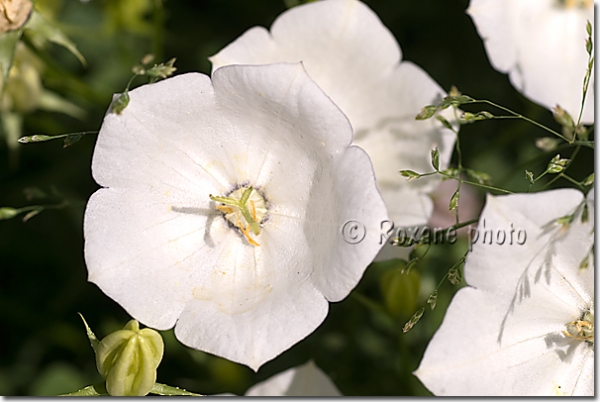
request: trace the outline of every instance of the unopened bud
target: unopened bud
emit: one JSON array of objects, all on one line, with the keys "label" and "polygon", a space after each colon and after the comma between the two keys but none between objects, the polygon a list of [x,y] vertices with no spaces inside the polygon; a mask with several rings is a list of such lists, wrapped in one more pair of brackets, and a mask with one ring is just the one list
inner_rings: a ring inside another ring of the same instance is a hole
[{"label": "unopened bud", "polygon": [[111,396],[143,396],[149,393],[156,380],[156,370],[162,359],[164,348],[163,340],[159,333],[149,328],[139,329],[139,323],[135,320],[131,320],[124,328],[105,337],[95,348],[97,368],[106,381],[106,389]]},{"label": "unopened bud", "polygon": [[32,2],[29,0],[0,0],[0,34],[10,30],[16,30],[26,23],[31,13],[33,6]]}]

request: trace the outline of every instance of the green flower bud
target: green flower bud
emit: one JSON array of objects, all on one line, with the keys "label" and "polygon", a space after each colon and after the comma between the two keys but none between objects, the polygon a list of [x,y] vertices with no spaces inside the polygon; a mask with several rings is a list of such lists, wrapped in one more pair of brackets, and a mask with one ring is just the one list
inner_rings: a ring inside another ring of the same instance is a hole
[{"label": "green flower bud", "polygon": [[0,208],[0,220],[10,219],[18,215],[19,211],[17,209],[8,207],[2,207],[4,208]]},{"label": "green flower bud", "polygon": [[415,269],[408,272],[404,272],[399,269],[403,263],[399,263],[397,268],[393,268],[386,271],[382,275],[380,281],[380,287],[386,308],[392,317],[401,320],[405,320],[414,312],[417,307],[418,296],[420,285],[420,278],[419,274]]},{"label": "green flower bud", "polygon": [[156,370],[162,358],[164,350],[163,340],[159,333],[149,328],[139,329],[139,324],[136,320],[132,320],[126,324],[123,330],[119,330],[105,337],[95,348],[97,368],[106,381],[106,389],[111,396],[143,396],[149,393],[156,380]]}]

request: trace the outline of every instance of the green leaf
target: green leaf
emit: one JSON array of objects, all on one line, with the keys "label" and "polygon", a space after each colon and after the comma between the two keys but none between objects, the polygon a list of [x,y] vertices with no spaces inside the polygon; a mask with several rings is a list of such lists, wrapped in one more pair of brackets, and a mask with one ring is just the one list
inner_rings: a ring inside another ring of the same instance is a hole
[{"label": "green leaf", "polygon": [[176,67],[173,66],[177,58],[171,58],[168,62],[159,64],[154,66],[146,71],[145,74],[151,77],[160,78],[166,78],[171,75],[176,71]]},{"label": "green leaf", "polygon": [[409,181],[416,178],[420,178],[421,176],[421,175],[411,170],[400,170],[399,172],[403,177],[407,178],[407,181]]},{"label": "green leaf", "polygon": [[425,308],[422,308],[418,310],[404,326],[402,331],[405,333],[409,331],[421,318],[425,311]]},{"label": "green leaf", "polygon": [[583,186],[588,186],[593,184],[594,182],[594,173],[591,173],[582,183]]},{"label": "green leaf", "polygon": [[109,113],[115,113],[119,116],[122,112],[127,106],[130,100],[130,99],[129,95],[127,90],[116,97],[111,104],[109,108]]},{"label": "green leaf", "polygon": [[[440,172],[441,173],[445,175],[451,176],[453,178],[457,178],[458,176],[459,170],[456,168],[448,168]],[[441,180],[446,180],[450,179],[449,177],[445,177]]]},{"label": "green leaf", "polygon": [[77,119],[83,120],[86,115],[86,111],[73,103],[48,90],[43,90],[39,98],[38,107],[43,110],[62,113]]},{"label": "green leaf", "polygon": [[574,215],[566,215],[555,220],[555,224],[559,226],[566,227],[570,225],[574,219]]},{"label": "green leaf", "polygon": [[449,95],[444,98],[444,102],[448,102],[450,103],[454,106],[459,106],[463,104],[470,103],[474,101],[474,99],[469,96],[465,95],[459,95],[455,96]]},{"label": "green leaf", "polygon": [[436,306],[437,302],[438,292],[436,289],[429,297],[427,301],[427,304],[429,304],[432,311]]},{"label": "green leaf", "polygon": [[176,387],[158,383],[154,383],[150,392],[150,393],[158,395],[177,396],[203,396],[202,394],[198,394],[187,391],[187,390]]},{"label": "green leaf", "polygon": [[453,130],[453,128],[449,122],[448,122],[446,118],[440,115],[438,115],[436,116],[437,120],[441,122],[443,126],[450,130]]},{"label": "green leaf", "polygon": [[491,182],[491,176],[486,173],[469,169],[465,169],[465,172],[473,179],[480,184],[490,184]]},{"label": "green leaf", "polygon": [[433,166],[436,171],[439,171],[439,152],[437,147],[431,150],[431,161]]},{"label": "green leaf", "polygon": [[82,389],[71,393],[59,395],[60,396],[88,397],[89,396],[107,396],[109,395],[106,389],[105,383],[101,383],[99,384],[91,385],[86,387]]},{"label": "green leaf", "polygon": [[460,197],[460,191],[461,190],[457,189],[451,198],[449,205],[449,209],[450,211],[455,210],[458,206],[459,199]]},{"label": "green leaf", "polygon": [[29,20],[24,26],[27,35],[31,37],[31,41],[36,47],[41,48],[47,40],[65,48],[71,52],[80,61],[83,66],[85,66],[86,62],[82,54],[78,50],[75,44],[57,27],[53,25],[48,21],[38,12],[34,10]]},{"label": "green leaf", "polygon": [[92,348],[95,352],[97,347],[100,342],[89,326],[81,313],[78,313],[82,320],[86,329],[86,332]]},{"label": "green leaf", "polygon": [[569,113],[564,109],[558,105],[552,109],[553,116],[555,120],[562,126],[568,130],[572,131],[576,128],[573,120]]},{"label": "green leaf", "polygon": [[65,137],[64,140],[63,148],[65,148],[79,141],[83,136],[82,134],[72,134]]},{"label": "green leaf", "polygon": [[492,119],[494,118],[494,115],[486,111],[482,111],[477,113],[463,112],[461,116],[463,123],[472,123],[476,121]]},{"label": "green leaf", "polygon": [[534,179],[534,175],[531,171],[525,170],[525,175],[527,180],[532,184],[534,184],[535,180]]},{"label": "green leaf", "polygon": [[586,202],[583,207],[581,218],[581,222],[584,223],[586,223],[589,219],[589,214],[588,205]]},{"label": "green leaf", "polygon": [[588,54],[588,55],[592,56],[593,45],[592,38],[592,27],[591,23],[587,20],[586,27],[586,31],[588,35],[588,37],[586,40],[586,50]]},{"label": "green leaf", "polygon": [[8,31],[0,35],[0,95],[1,95],[5,84],[7,80],[10,69],[12,65],[14,55],[17,43],[20,38],[22,33],[22,29],[12,31]]},{"label": "green leaf", "polygon": [[567,159],[561,158],[559,154],[556,155],[556,156],[552,158],[548,165],[547,170],[548,173],[558,173],[562,172],[570,161],[571,160]]},{"label": "green leaf", "polygon": [[587,254],[581,262],[580,261],[579,268],[580,270],[587,269],[589,266],[589,259],[590,259],[588,255]]},{"label": "green leaf", "polygon": [[429,105],[422,108],[420,112],[415,117],[416,120],[425,120],[430,118],[435,114],[437,110],[437,106],[433,105]]},{"label": "green leaf", "polygon": [[453,285],[457,285],[459,284],[461,280],[461,276],[460,271],[458,266],[453,266],[448,273],[448,278],[449,282]]},{"label": "green leaf", "polygon": [[40,209],[36,209],[29,212],[23,217],[22,221],[25,222],[37,215],[43,211],[43,208],[38,208]]}]

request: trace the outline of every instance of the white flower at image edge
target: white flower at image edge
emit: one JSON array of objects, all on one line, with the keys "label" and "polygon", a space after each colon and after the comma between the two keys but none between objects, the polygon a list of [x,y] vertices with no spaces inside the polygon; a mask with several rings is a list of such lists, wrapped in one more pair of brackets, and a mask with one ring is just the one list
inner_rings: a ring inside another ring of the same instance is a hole
[{"label": "white flower at image edge", "polygon": [[[428,194],[441,182],[436,175],[408,182],[399,174],[399,170],[408,169],[421,173],[432,171],[431,150],[438,147],[441,170],[447,167],[452,153],[455,134],[435,119],[418,121],[414,118],[424,106],[440,101],[446,94],[421,68],[410,62],[403,61],[400,47],[392,34],[382,23],[376,14],[363,3],[356,0],[324,0],[294,7],[278,16],[269,31],[262,27],[253,27],[211,58],[214,71],[222,66],[234,64],[265,64],[277,62],[302,62],[310,76],[341,109],[348,116],[355,133],[353,143],[366,150],[373,162],[378,187],[385,201],[392,221],[398,226],[426,225],[432,213],[434,205]],[[448,120],[452,121],[452,109],[444,112]]]},{"label": "white flower at image edge", "polygon": [[[329,301],[340,301],[349,294],[381,247],[379,222],[388,218],[383,201],[378,193],[370,160],[362,149],[351,146],[352,130],[346,118],[297,63],[265,66],[230,66],[213,73],[213,78],[192,72],[130,91],[130,102],[121,114],[107,113],[101,128],[92,161],[92,175],[103,188],[94,193],[87,204],[84,223],[85,255],[90,280],[144,325],[165,331],[175,325],[175,335],[184,344],[244,364],[255,370],[314,331],[327,315]],[[364,224],[363,240],[355,244],[347,243],[342,231],[345,222],[352,220]]]},{"label": "white flower at image edge", "polygon": [[343,396],[332,381],[312,360],[302,365],[289,369],[281,373],[275,375],[265,381],[252,386],[245,394],[245,396],[297,396],[301,397],[308,396]]},{"label": "white flower at image edge", "polygon": [[[479,237],[466,261],[464,272],[468,287],[460,289],[452,300],[442,324],[431,340],[419,367],[415,374],[433,394],[448,396],[505,396],[594,395],[594,287],[593,236],[594,220],[593,189],[584,200],[581,192],[573,189],[561,189],[533,194],[519,194],[503,196],[489,196],[478,227]],[[589,217],[587,223],[581,223],[586,203]]]},{"label": "white flower at image edge", "polygon": [[[498,71],[509,74],[510,82],[527,97],[549,109],[553,108],[558,104],[570,114],[575,122],[581,109],[583,82],[588,63],[588,55],[586,51],[586,25],[588,20],[594,26],[594,0],[471,0],[468,10],[484,43],[491,64]],[[594,123],[594,76],[593,71],[581,121],[584,125]]]}]

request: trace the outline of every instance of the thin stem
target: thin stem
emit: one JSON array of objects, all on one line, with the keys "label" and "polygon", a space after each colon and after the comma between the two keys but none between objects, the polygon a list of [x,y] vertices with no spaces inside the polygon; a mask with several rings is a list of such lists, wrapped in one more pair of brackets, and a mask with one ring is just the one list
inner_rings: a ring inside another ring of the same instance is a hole
[{"label": "thin stem", "polygon": [[[520,118],[546,131],[551,133],[568,142],[571,143],[566,137],[559,133],[533,120],[528,118],[505,107],[496,104],[488,100],[479,100],[475,99],[465,103],[484,103],[498,108],[516,117],[516,118]],[[501,116],[496,116],[499,118]]]},{"label": "thin stem", "polygon": [[445,229],[446,231],[449,230],[453,230],[451,229],[457,230],[470,225],[479,221],[479,218],[476,218],[474,219],[456,224]]},{"label": "thin stem", "polygon": [[[580,109],[578,118],[575,127],[579,126],[582,116],[585,104],[586,96],[589,88],[589,84],[594,63],[592,35],[590,34],[587,39],[590,43],[590,50],[588,54],[588,67],[586,71],[586,74],[584,78],[583,89],[583,95]],[[591,26],[588,20],[587,23],[591,30]],[[587,43],[586,46],[587,49]]]}]

